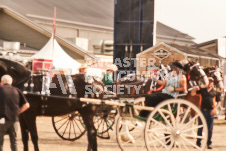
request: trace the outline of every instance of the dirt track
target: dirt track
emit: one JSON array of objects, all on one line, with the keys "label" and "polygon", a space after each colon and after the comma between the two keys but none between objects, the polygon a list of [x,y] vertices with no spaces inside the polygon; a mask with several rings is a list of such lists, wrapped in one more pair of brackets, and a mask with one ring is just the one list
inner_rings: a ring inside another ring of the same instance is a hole
[{"label": "dirt track", "polygon": [[[50,117],[38,117],[37,119],[37,123],[39,138],[39,145],[40,151],[63,151],[61,150],[68,151],[86,151],[87,147],[87,141],[86,134],[80,138],[81,139],[72,142],[68,141],[65,141],[58,137],[53,128]],[[213,144],[213,151],[221,151],[226,150],[226,124],[222,124],[218,125],[215,125],[214,127],[213,140],[212,138]],[[98,151],[120,151],[117,142],[113,141],[112,139],[108,140],[98,139]],[[19,151],[23,151],[23,145],[21,139],[20,130],[18,130],[18,147]],[[9,140],[8,136],[5,136],[4,149],[4,151],[10,151],[10,147]],[[32,151],[34,150],[31,141],[29,143],[29,149]],[[216,123],[223,123],[220,121],[216,121]]]}]

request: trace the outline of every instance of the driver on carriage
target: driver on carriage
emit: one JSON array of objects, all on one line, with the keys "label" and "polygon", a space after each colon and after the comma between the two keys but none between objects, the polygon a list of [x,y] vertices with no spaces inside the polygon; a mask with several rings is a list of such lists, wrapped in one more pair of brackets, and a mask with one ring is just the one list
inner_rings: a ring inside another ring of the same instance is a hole
[{"label": "driver on carriage", "polygon": [[78,67],[79,73],[84,74],[86,74],[87,73],[88,65],[86,63],[82,64],[79,68]]},{"label": "driver on carriage", "polygon": [[[181,63],[177,61],[175,62],[173,62],[170,67],[172,71],[166,76],[164,80],[158,80],[154,77],[151,79],[154,80],[160,85],[165,85],[161,93],[153,93],[145,97],[145,106],[149,106],[154,107],[164,100],[175,98],[179,95],[180,92],[186,92],[187,90],[187,82],[186,77],[183,73],[183,67]],[[145,117],[147,117],[149,113],[149,111],[142,110],[140,113],[140,116]]]}]

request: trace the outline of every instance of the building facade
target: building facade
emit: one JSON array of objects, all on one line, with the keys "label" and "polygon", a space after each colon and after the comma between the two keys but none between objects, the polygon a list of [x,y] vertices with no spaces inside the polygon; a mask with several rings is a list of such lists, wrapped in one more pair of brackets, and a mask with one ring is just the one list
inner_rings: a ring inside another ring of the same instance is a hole
[{"label": "building facade", "polygon": [[[113,48],[114,4],[114,0],[99,0],[98,4],[94,1],[86,0],[77,0],[79,1],[70,0],[63,2],[59,0],[50,0],[44,3],[34,0],[30,0],[29,3],[25,0],[16,1],[10,0],[6,1],[4,0],[0,0],[0,6],[2,6],[2,12],[6,11],[6,7],[9,12],[13,12],[34,25],[36,25],[44,29],[35,34],[33,30],[24,30],[30,26],[22,22],[20,25],[14,23],[18,20],[15,20],[9,24],[11,25],[16,25],[18,31],[24,31],[19,36],[11,35],[7,37],[0,35],[0,39],[7,41],[18,41],[23,46],[29,47],[38,50],[42,48],[49,38],[52,31],[53,18],[54,14],[54,7],[56,7],[56,35],[60,40],[64,40],[67,44],[80,50],[78,53],[83,52],[88,53],[84,55],[95,54],[99,58],[111,61],[112,63]],[[162,42],[173,43],[184,45],[194,45],[194,38],[188,35],[170,27],[159,22],[157,22],[156,29],[156,43]],[[81,60],[85,57],[79,57],[63,46],[66,52],[73,56],[76,59]],[[3,18],[3,14],[0,21],[10,23],[11,18]],[[0,27],[5,33],[9,30],[7,23],[5,27]],[[44,34],[48,37],[41,37],[37,34]],[[24,37],[28,37],[28,40],[24,40]],[[33,27],[35,30],[37,27]],[[45,32],[48,31],[48,34]]]},{"label": "building facade", "polygon": [[198,60],[201,66],[205,67],[209,65],[214,65],[219,62],[220,58],[217,54],[210,53],[204,50],[193,47],[183,46],[175,44],[167,44],[163,42],[160,43],[138,54],[137,55],[137,71],[141,74],[145,74],[150,72],[153,68],[157,67],[161,64],[166,65],[177,60],[179,61],[183,60],[188,59],[192,61],[196,61]]}]

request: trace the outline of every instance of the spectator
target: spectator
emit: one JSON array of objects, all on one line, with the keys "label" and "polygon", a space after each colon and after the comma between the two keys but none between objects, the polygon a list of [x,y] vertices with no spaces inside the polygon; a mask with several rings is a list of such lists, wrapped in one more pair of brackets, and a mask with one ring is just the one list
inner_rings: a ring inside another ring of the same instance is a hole
[{"label": "spectator", "polygon": [[[220,94],[215,92],[213,88],[214,86],[214,79],[211,77],[209,77],[209,86],[208,84],[207,88],[200,88],[199,86],[195,86],[193,90],[191,91],[191,95],[193,96],[197,94],[201,94],[202,100],[201,107],[201,111],[203,114],[207,122],[208,130],[208,136],[207,147],[208,149],[212,149],[212,143],[211,139],[212,137],[213,125],[214,115],[218,114],[217,113],[217,110],[220,106]],[[199,128],[198,131],[198,135],[201,136],[203,128]],[[195,143],[199,146],[201,146],[201,139],[197,139],[197,143]],[[200,118],[198,124],[200,125],[202,124]],[[217,103],[216,107],[215,105],[215,99]]]},{"label": "spectator", "polygon": [[16,132],[18,128],[18,115],[23,112],[27,110],[30,106],[28,102],[26,100],[22,92],[18,89],[12,86],[12,77],[8,75],[4,75],[1,79],[0,94],[1,98],[0,101],[0,151],[3,151],[3,147],[4,135],[8,134],[10,138],[11,150],[13,151],[17,151],[17,147]]}]

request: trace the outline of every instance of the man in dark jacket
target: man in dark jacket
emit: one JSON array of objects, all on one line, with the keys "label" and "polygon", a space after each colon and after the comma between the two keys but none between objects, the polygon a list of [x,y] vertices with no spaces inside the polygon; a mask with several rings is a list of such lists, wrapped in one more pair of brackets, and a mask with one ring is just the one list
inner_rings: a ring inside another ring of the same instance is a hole
[{"label": "man in dark jacket", "polygon": [[3,151],[3,147],[4,135],[8,134],[10,138],[11,148],[12,151],[17,151],[17,146],[16,133],[18,126],[18,115],[23,112],[27,110],[30,107],[23,94],[20,90],[12,86],[12,77],[9,75],[5,75],[1,77],[0,96],[0,151]]},{"label": "man in dark jacket", "polygon": [[[220,94],[215,92],[213,88],[214,86],[214,81],[212,77],[209,77],[209,86],[208,84],[207,88],[199,88],[199,86],[195,86],[193,90],[191,91],[191,95],[193,96],[197,94],[201,94],[202,100],[201,106],[201,110],[206,120],[208,128],[208,136],[207,147],[208,149],[212,149],[212,143],[211,139],[212,137],[213,125],[214,115],[216,115],[217,111],[217,110],[220,106]],[[202,128],[199,128],[198,131],[198,135],[201,136],[202,134]],[[200,146],[201,144],[201,139],[197,139],[197,145]],[[199,120],[199,124],[202,124],[200,118]],[[215,102],[217,102],[217,104],[215,107]]]}]

